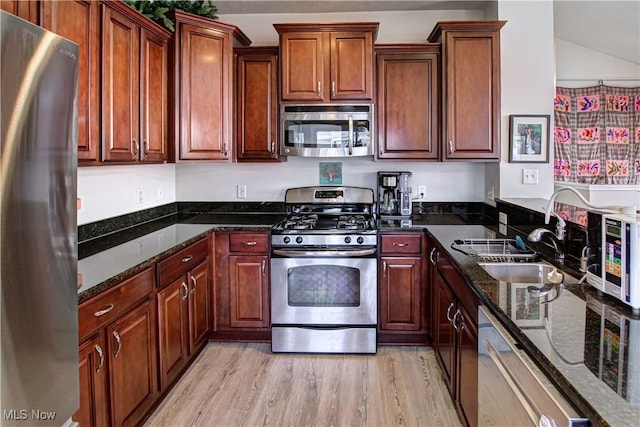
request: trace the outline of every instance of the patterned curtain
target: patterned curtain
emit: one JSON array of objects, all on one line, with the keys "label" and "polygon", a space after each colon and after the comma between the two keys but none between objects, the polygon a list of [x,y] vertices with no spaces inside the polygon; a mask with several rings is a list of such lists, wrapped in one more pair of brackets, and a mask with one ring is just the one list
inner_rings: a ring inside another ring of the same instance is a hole
[{"label": "patterned curtain", "polygon": [[554,176],[556,181],[596,184],[640,184],[640,88],[626,88],[601,85],[596,87],[578,88],[567,88],[557,87],[554,103]]}]

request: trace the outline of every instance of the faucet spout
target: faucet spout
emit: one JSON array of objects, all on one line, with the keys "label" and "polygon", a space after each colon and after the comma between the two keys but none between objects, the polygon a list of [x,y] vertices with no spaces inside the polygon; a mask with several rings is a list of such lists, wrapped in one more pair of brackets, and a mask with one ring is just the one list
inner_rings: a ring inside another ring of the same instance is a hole
[{"label": "faucet spout", "polygon": [[537,228],[531,232],[528,236],[528,240],[534,242],[540,242],[545,234],[549,234],[551,237],[551,241],[554,247],[555,251],[555,259],[560,262],[564,262],[565,255],[559,248],[557,241],[559,240],[553,232],[545,228]]}]

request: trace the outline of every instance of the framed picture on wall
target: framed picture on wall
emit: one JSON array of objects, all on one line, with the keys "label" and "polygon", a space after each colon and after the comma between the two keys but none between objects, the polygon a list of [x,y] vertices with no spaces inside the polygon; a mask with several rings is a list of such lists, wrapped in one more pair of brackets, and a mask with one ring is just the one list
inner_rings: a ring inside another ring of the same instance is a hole
[{"label": "framed picture on wall", "polygon": [[510,115],[509,154],[509,163],[549,163],[549,127],[550,115]]}]

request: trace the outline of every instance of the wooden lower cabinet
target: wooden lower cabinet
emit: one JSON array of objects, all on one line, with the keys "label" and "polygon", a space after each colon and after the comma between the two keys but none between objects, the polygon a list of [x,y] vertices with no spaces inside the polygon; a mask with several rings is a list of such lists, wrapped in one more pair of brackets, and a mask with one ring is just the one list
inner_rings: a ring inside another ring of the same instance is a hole
[{"label": "wooden lower cabinet", "polygon": [[436,323],[434,330],[434,348],[443,373],[444,378],[461,419],[467,426],[476,427],[478,423],[478,356],[477,311],[480,303],[478,298],[454,269],[447,259],[436,253],[437,263],[437,271],[434,275],[434,316]]},{"label": "wooden lower cabinet", "polygon": [[422,233],[408,233],[384,233],[380,235],[380,252],[378,278],[379,317],[378,336],[378,342],[382,344],[403,344],[426,345],[429,340],[429,316],[430,304],[428,299],[430,284],[425,272],[427,265],[422,258],[426,246],[426,239]]},{"label": "wooden lower cabinet", "polygon": [[80,407],[72,418],[82,426],[108,427],[109,423],[109,409],[107,397],[108,393],[108,380],[107,376],[106,351],[104,332],[100,331],[98,334],[81,344],[79,350],[79,365]]},{"label": "wooden lower cabinet", "polygon": [[158,355],[156,335],[156,311],[152,293],[155,281],[153,268],[147,268],[110,289],[80,304],[79,308],[80,354],[80,407],[73,418],[84,426],[126,426],[139,424],[151,409],[159,395],[157,376],[157,365]]},{"label": "wooden lower cabinet", "polygon": [[158,394],[157,379],[157,355],[155,310],[153,302],[149,300],[107,328],[107,344],[109,368],[111,411],[112,425],[136,425],[153,405]]},{"label": "wooden lower cabinet", "polygon": [[206,237],[158,263],[159,290],[157,294],[160,379],[160,389],[164,391],[178,378],[204,345],[209,335],[210,312],[209,308],[210,288],[210,265],[208,237]]},{"label": "wooden lower cabinet", "polygon": [[214,339],[225,340],[246,340],[264,341],[270,339],[270,317],[269,280],[270,275],[269,232],[224,232],[215,234],[215,258],[216,308],[215,329],[212,335]]}]

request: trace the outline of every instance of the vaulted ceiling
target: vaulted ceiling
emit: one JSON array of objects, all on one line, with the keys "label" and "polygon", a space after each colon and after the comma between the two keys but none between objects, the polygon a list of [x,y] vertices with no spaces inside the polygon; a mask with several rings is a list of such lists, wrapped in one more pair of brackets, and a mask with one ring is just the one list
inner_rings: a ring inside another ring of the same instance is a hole
[{"label": "vaulted ceiling", "polygon": [[[555,37],[605,53],[640,65],[640,0],[613,0],[605,1],[583,0],[554,0],[554,25]],[[392,0],[287,0],[214,0],[220,14],[302,13],[410,10],[483,10],[489,1]]]}]

